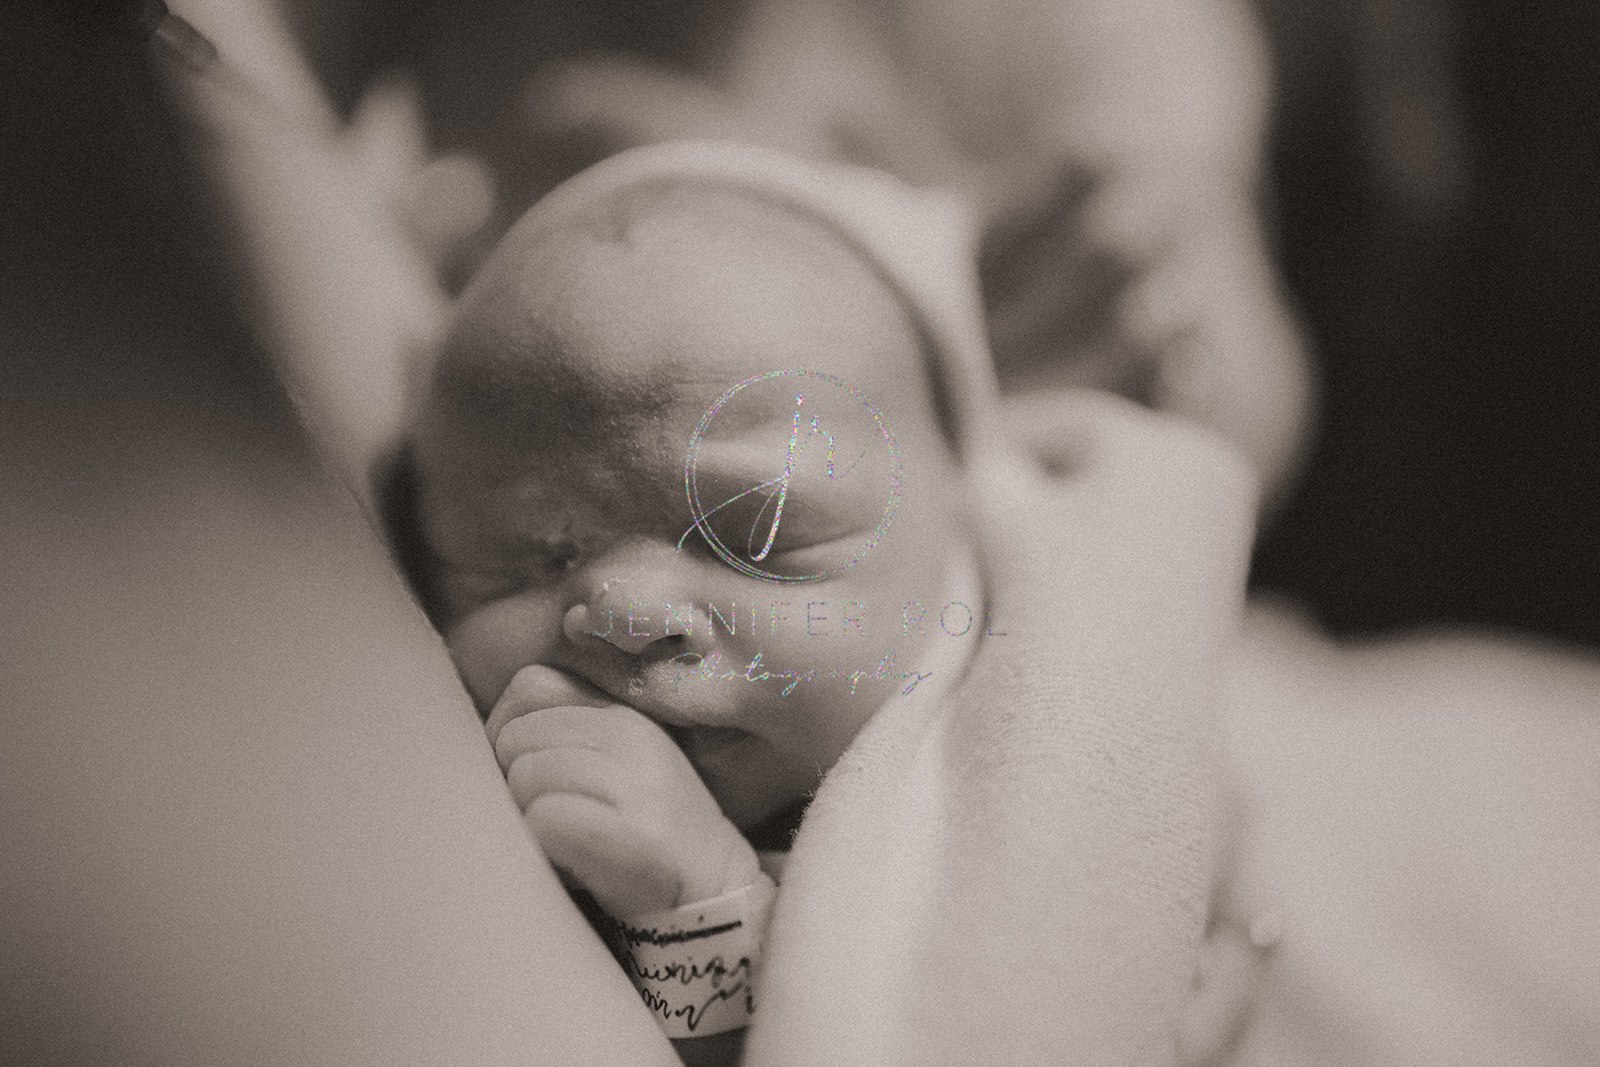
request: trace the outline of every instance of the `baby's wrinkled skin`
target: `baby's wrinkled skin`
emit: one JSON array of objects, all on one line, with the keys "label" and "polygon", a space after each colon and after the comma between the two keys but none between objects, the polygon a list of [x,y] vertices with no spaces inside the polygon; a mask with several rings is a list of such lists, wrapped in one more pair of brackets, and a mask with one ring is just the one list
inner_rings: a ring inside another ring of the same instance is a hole
[{"label": "baby's wrinkled skin", "polygon": [[[517,804],[550,859],[615,914],[627,915],[711,898],[753,881],[756,854],[741,833],[802,801],[886,699],[933,700],[960,670],[982,624],[976,565],[959,506],[960,469],[935,415],[923,342],[902,302],[857,254],[819,222],[737,191],[676,184],[634,190],[553,221],[535,212],[511,233],[462,300],[412,437],[418,527],[427,550],[426,591],[461,675],[482,712]],[[730,387],[767,372],[798,368],[835,377],[856,394],[817,376],[784,377],[738,394],[706,435],[695,462],[705,510],[759,486],[715,515],[722,541],[753,559],[775,526],[776,477],[790,469],[781,522],[760,568],[779,575],[809,575],[858,561],[820,580],[794,584],[740,572],[707,547],[685,497],[685,452],[704,414]],[[882,542],[862,551],[886,511],[885,441],[859,399],[875,402],[898,447],[904,486]],[[951,602],[969,605],[980,622],[940,628],[938,610]],[[708,615],[738,605],[734,633]],[[928,618],[905,621],[906,604],[930,607]]]}]

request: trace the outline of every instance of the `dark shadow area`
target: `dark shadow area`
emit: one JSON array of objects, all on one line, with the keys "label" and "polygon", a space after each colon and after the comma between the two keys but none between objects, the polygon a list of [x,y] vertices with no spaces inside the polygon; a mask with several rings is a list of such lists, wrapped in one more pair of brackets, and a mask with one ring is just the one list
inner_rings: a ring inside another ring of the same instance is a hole
[{"label": "dark shadow area", "polygon": [[[1372,86],[1373,68],[1354,53],[1376,47],[1348,17],[1269,11],[1284,87],[1273,157],[1285,271],[1315,337],[1324,380],[1322,435],[1300,489],[1259,552],[1257,584],[1301,598],[1338,632],[1363,632],[1428,623],[1486,623],[1600,644],[1600,151],[1600,7],[1575,0],[1512,5],[1460,0],[1437,11],[1465,149],[1465,190],[1452,206],[1389,185],[1373,148],[1375,113],[1420,107],[1413,85]],[[1364,0],[1369,9],[1398,0]]]}]

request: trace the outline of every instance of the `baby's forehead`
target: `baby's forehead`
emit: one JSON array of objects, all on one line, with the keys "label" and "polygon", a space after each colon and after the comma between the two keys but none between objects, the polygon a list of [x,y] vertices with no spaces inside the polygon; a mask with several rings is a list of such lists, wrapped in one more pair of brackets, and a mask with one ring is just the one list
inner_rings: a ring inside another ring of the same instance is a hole
[{"label": "baby's forehead", "polygon": [[630,189],[610,200],[557,219],[531,218],[514,230],[469,296],[462,315],[466,335],[483,334],[509,349],[523,348],[523,368],[540,386],[556,379],[601,399],[620,394],[670,403],[773,370],[801,368],[884,386],[919,382],[920,337],[904,303],[867,260],[826,222],[742,190],[681,183]]},{"label": "baby's forehead", "polygon": [[[698,425],[716,408],[714,443],[736,464],[739,442],[748,439],[763,456],[793,420],[797,404],[837,426],[846,424],[844,408],[867,396],[900,424],[928,416],[922,335],[899,295],[845,239],[820,220],[739,190],[679,184],[635,190],[556,220],[533,213],[515,228],[464,297],[434,380],[432,436],[448,442],[450,475],[484,483],[513,478],[544,493],[626,499],[636,494],[681,499],[686,448]],[[752,380],[767,382],[717,406],[728,392]]]}]

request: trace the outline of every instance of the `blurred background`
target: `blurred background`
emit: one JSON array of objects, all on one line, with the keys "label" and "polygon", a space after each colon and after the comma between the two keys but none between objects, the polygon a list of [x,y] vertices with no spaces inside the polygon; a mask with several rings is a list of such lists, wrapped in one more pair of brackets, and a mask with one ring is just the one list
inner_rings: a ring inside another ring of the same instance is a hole
[{"label": "blurred background", "polygon": [[[1337,3],[1255,0],[1276,73],[1267,205],[1281,269],[1310,333],[1320,373],[1319,433],[1301,479],[1260,546],[1254,582],[1296,598],[1338,634],[1365,634],[1416,625],[1462,623],[1515,628],[1600,646],[1600,138],[1600,6],[1589,0],[1343,0]],[[572,157],[517,150],[503,125],[522,120],[506,102],[525,90],[529,71],[580,46],[639,56],[693,72],[711,69],[726,52],[743,0],[597,0],[583,4],[489,0],[279,0],[279,13],[339,115],[349,121],[393,70],[407,71],[414,81],[428,153],[466,152],[485,161],[497,194],[490,210],[471,174],[445,173],[440,199],[506,220],[599,148],[576,145]],[[454,250],[456,283],[497,225],[489,223],[479,244]],[[196,8],[227,7],[226,0],[196,0]]]},{"label": "blurred background", "polygon": [[1600,131],[1600,5],[1543,0],[1517,5],[1477,0],[1369,0],[1341,5],[1295,5],[1279,0],[1264,7],[1282,82],[1273,158],[1283,267],[1314,331],[1325,383],[1323,435],[1299,492],[1260,553],[1259,581],[1307,599],[1335,628],[1351,630],[1445,620],[1510,626],[1600,643]]},{"label": "blurred background", "polygon": [[[1301,483],[1260,547],[1255,581],[1301,600],[1336,632],[1357,634],[1430,623],[1484,623],[1600,645],[1600,119],[1600,6],[1586,0],[1347,0],[1337,3],[1255,0],[1271,46],[1277,83],[1271,152],[1271,203],[1281,267],[1313,337],[1322,378],[1321,431]],[[622,0],[585,4],[403,1],[383,5],[284,0],[287,18],[337,105],[349,113],[373,79],[396,66],[420,71],[429,122],[475,150],[495,140],[481,116],[504,114],[484,102],[509,90],[531,59],[553,59],[570,39],[694,68],[721,54],[733,3]],[[494,159],[499,175],[568,165],[560,160]],[[549,185],[552,174],[523,173],[510,183],[530,191]],[[470,63],[471,86],[435,92]]]}]

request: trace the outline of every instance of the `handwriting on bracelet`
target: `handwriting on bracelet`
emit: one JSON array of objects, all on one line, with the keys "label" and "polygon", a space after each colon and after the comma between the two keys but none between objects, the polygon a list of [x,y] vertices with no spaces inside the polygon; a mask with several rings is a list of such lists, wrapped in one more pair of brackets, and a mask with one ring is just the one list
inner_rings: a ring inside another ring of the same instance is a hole
[{"label": "handwriting on bracelet", "polygon": [[[721,956],[716,956],[703,965],[673,962],[656,968],[641,967],[629,954],[628,966],[638,978],[636,985],[646,1006],[664,1018],[680,1018],[689,1031],[695,1031],[703,1021],[707,1011],[717,1004],[743,994],[746,999],[746,1012],[753,1011],[753,1005],[750,1001],[750,960],[742,956],[732,969],[727,967]],[[665,993],[648,987],[644,983],[669,983],[675,981],[684,986],[707,980],[713,991],[700,1002],[674,1006]]]},{"label": "handwriting on bracelet", "polygon": [[643,944],[661,946],[681,943],[716,936],[742,927],[742,921],[736,920],[723,924],[696,929],[662,932],[653,927],[637,928],[615,921],[615,934],[631,947]]},{"label": "handwriting on bracelet", "polygon": [[746,1013],[754,1010],[749,1001],[749,981],[742,980],[732,985],[715,991],[699,1005],[691,1004],[674,1007],[667,998],[647,988],[639,988],[641,999],[650,1010],[665,1019],[680,1019],[688,1031],[692,1032],[697,1029],[710,1009],[719,1003],[730,1000],[742,993],[747,998]]},{"label": "handwriting on bracelet", "polygon": [[743,927],[740,920],[699,928],[663,931],[653,927],[634,927],[605,915],[604,926],[614,954],[628,972],[646,1007],[665,1022],[678,1022],[689,1035],[695,1033],[705,1022],[708,1014],[720,1004],[742,997],[745,1018],[753,1009],[751,982],[752,965],[748,956],[740,956],[731,967],[720,953],[699,962],[686,953],[682,958],[645,962],[635,952],[715,938]]}]

